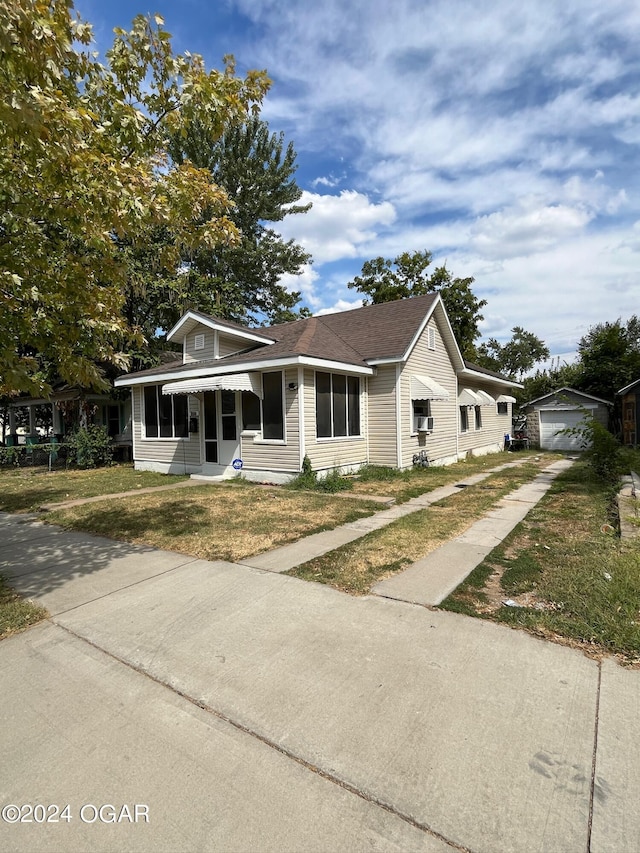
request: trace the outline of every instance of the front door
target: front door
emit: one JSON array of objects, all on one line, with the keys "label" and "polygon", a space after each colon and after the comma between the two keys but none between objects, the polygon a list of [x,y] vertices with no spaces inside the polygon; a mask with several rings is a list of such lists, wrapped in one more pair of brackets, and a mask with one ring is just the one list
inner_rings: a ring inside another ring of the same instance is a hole
[{"label": "front door", "polygon": [[229,466],[239,454],[239,443],[237,421],[237,392],[224,390],[204,392],[204,456],[205,462],[208,466],[215,465],[225,468]]}]

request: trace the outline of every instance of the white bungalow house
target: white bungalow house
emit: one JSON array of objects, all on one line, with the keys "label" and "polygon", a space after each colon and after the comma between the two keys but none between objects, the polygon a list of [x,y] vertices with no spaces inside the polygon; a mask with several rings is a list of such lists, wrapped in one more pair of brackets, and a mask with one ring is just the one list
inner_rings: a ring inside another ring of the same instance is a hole
[{"label": "white bungalow house", "polygon": [[281,483],[300,473],[305,455],[319,474],[335,469],[353,471],[366,464],[410,468],[421,454],[432,464],[449,464],[471,454],[478,455],[503,449],[505,434],[510,433],[513,397],[508,392],[518,383],[463,361],[440,296],[433,294],[262,328],[249,328],[195,311],[188,311],[168,334],[168,339],[182,344],[182,357],[174,363],[119,377],[115,385],[132,389],[133,457],[137,469],[210,476],[232,476],[240,470],[249,479]]}]

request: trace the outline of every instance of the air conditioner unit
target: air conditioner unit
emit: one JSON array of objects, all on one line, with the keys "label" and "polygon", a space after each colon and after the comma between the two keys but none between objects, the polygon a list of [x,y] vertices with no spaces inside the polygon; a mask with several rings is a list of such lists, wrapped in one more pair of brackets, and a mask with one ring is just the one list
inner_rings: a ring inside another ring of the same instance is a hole
[{"label": "air conditioner unit", "polygon": [[429,416],[430,417],[418,417],[418,432],[432,432],[434,428],[434,421],[433,417]]}]

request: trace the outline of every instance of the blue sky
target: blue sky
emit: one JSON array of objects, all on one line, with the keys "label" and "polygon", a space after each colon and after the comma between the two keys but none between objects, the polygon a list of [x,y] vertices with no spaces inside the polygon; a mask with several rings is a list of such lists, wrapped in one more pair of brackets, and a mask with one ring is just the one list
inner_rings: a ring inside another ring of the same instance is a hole
[{"label": "blue sky", "polygon": [[357,293],[345,287],[369,258],[427,249],[456,276],[474,276],[474,293],[487,301],[482,336],[508,340],[512,326],[520,325],[544,339],[554,356],[573,353],[580,337],[595,323],[640,313],[640,197],[639,193],[640,137],[640,4],[627,0],[517,0],[494,0],[493,4],[462,0],[318,0],[157,0],[151,7],[148,0],[81,0],[75,7],[92,25],[99,49],[109,45],[113,25],[126,27],[137,13],[160,13],[174,38],[174,50],[202,53],[209,67],[220,67],[223,54],[234,53],[239,74],[250,68],[265,68],[274,82],[261,111],[273,131],[283,131],[298,153],[297,181],[313,208],[309,213],[284,220],[282,233],[300,241],[312,254],[315,262],[291,283],[314,313],[358,306]]}]

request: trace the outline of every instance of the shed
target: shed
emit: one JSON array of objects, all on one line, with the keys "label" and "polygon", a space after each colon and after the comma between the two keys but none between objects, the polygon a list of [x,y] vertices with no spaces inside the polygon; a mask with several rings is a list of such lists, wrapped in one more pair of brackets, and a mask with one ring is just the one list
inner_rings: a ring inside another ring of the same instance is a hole
[{"label": "shed", "polygon": [[622,397],[623,443],[628,446],[637,446],[638,442],[638,426],[640,423],[640,378],[621,389],[617,394]]},{"label": "shed", "polygon": [[531,444],[539,445],[541,449],[561,451],[579,451],[585,449],[579,436],[565,433],[562,431],[577,427],[584,418],[585,410],[604,426],[608,428],[610,408],[614,403],[566,386],[529,402],[522,407],[527,416],[527,432]]}]

